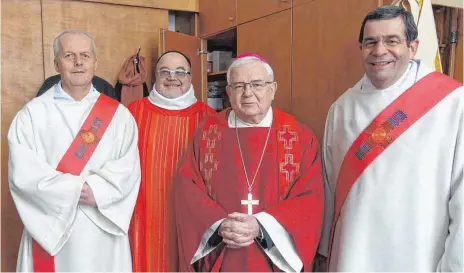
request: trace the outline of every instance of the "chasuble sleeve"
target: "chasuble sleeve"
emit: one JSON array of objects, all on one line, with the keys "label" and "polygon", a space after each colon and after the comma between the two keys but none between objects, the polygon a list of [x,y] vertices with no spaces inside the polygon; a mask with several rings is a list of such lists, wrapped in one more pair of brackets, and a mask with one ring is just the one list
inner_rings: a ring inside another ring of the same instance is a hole
[{"label": "chasuble sleeve", "polygon": [[[177,232],[177,239],[178,267],[175,271],[194,271],[192,260],[197,252],[200,248],[202,252],[200,256],[205,256],[214,249],[213,247],[207,248],[201,248],[202,243],[206,244],[224,218],[228,215],[224,209],[215,202],[213,198],[209,196],[207,188],[199,167],[199,159],[201,135],[201,129],[198,129],[195,133],[192,141],[189,145],[185,156],[173,185],[175,214],[175,229]],[[197,128],[204,128],[201,124]]]},{"label": "chasuble sleeve", "polygon": [[326,120],[325,129],[323,140],[322,151],[322,164],[324,187],[324,217],[321,238],[318,249],[318,253],[324,257],[328,257],[330,235],[333,218],[334,208],[334,190],[333,186],[336,182],[335,181],[336,177],[335,177],[333,168],[332,163],[332,149],[331,144],[333,140],[333,109],[335,106],[333,105],[330,109]]},{"label": "chasuble sleeve", "polygon": [[120,105],[112,121],[115,127],[116,135],[115,155],[113,159],[106,161],[101,168],[90,170],[90,175],[83,177],[87,184],[88,183],[92,190],[97,204],[97,208],[86,206],[81,206],[87,216],[89,216],[95,224],[105,231],[114,235],[127,235],[129,226],[139,189],[141,176],[139,155],[137,143],[138,142],[137,127],[134,119],[127,109]]},{"label": "chasuble sleeve", "polygon": [[8,134],[9,153],[8,170],[8,180],[11,193],[20,217],[28,233],[51,255],[55,255],[65,243],[70,236],[73,223],[77,212],[81,189],[84,181],[81,177],[59,172],[49,165],[39,156],[35,142],[31,114],[27,106],[18,112],[11,125]]},{"label": "chasuble sleeve", "polygon": [[[308,271],[312,270],[312,261],[315,256],[321,233],[323,217],[324,203],[324,188],[322,179],[321,160],[319,144],[315,136],[310,130],[303,127],[300,131],[302,156],[299,175],[290,187],[287,197],[281,202],[271,207],[267,208],[264,212],[273,217],[286,231],[294,243],[297,253],[303,264],[302,271]],[[282,240],[277,236],[279,233],[274,232],[264,225],[277,249],[281,249],[284,251],[279,251],[283,258],[291,265],[291,258],[285,250],[289,248],[281,245]],[[299,269],[292,266],[295,271]]]},{"label": "chasuble sleeve", "polygon": [[448,235],[445,242],[445,250],[438,265],[437,271],[444,272],[464,272],[464,240],[463,231],[464,227],[463,208],[464,192],[463,188],[464,172],[464,113],[461,112],[460,124],[457,139],[450,186],[450,199],[448,204],[449,220]]}]

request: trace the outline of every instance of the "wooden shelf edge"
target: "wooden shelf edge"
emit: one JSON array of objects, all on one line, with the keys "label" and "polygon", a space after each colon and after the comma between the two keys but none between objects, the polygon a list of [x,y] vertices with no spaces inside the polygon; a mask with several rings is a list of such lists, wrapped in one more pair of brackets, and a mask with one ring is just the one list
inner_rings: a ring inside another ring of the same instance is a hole
[{"label": "wooden shelf edge", "polygon": [[227,74],[227,70],[222,70],[224,71],[212,72],[211,72],[206,75],[211,76],[221,75],[225,75]]}]

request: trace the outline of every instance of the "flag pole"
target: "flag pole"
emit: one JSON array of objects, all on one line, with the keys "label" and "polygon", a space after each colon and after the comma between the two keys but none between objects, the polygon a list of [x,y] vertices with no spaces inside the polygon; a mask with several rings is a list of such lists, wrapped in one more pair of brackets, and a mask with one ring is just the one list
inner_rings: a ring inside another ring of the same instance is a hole
[{"label": "flag pole", "polygon": [[452,8],[451,13],[451,28],[450,47],[451,45],[449,59],[448,73],[451,78],[454,78],[456,53],[456,48],[458,37],[457,29],[458,27],[458,11],[456,8]]}]

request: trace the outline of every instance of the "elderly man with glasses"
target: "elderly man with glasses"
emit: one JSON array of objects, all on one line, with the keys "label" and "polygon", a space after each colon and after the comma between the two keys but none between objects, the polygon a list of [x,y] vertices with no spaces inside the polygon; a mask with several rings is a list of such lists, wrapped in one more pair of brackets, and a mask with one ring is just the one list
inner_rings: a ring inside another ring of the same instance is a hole
[{"label": "elderly man with glasses", "polygon": [[180,169],[178,178],[174,182],[175,230],[179,240],[177,253],[179,265],[174,271],[213,271],[258,272],[281,271],[290,272],[311,271],[322,227],[324,197],[319,145],[313,132],[302,124],[296,121],[294,117],[271,106],[277,87],[271,66],[260,56],[253,54],[239,56],[231,65],[227,74],[228,85],[227,90],[232,108],[205,119],[195,134]]},{"label": "elderly man with glasses", "polygon": [[365,69],[365,76],[333,104],[327,118],[323,154],[327,185],[325,230],[320,250],[322,254],[329,256],[329,271],[371,272],[376,271],[463,271],[463,216],[464,144],[464,89],[460,83],[427,67],[420,59],[414,59],[420,43],[417,39],[418,32],[412,14],[397,6],[385,6],[376,9],[367,15],[361,27],[359,39],[361,53]]},{"label": "elderly man with glasses", "polygon": [[128,106],[138,125],[139,137],[138,145],[140,153],[142,176],[141,186],[134,213],[130,232],[131,236],[133,260],[133,270],[139,272],[159,272],[168,271],[167,264],[167,248],[169,232],[166,228],[168,209],[168,191],[173,175],[177,171],[178,161],[183,155],[197,125],[204,117],[216,113],[206,104],[196,100],[192,84],[191,65],[189,58],[180,52],[176,51],[169,51],[159,57],[156,68],[156,81],[153,88],[148,97],[134,102]]}]

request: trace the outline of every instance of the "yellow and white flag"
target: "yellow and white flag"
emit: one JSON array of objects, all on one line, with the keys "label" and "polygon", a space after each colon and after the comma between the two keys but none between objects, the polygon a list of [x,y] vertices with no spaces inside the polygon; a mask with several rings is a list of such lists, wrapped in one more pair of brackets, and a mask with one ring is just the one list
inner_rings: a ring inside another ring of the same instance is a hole
[{"label": "yellow and white flag", "polygon": [[418,39],[419,41],[418,50],[415,58],[422,61],[431,68],[435,68],[436,71],[442,72],[441,60],[439,51],[437,34],[436,29],[431,0],[396,0],[391,4],[393,5],[402,7],[411,12],[418,29]]}]

